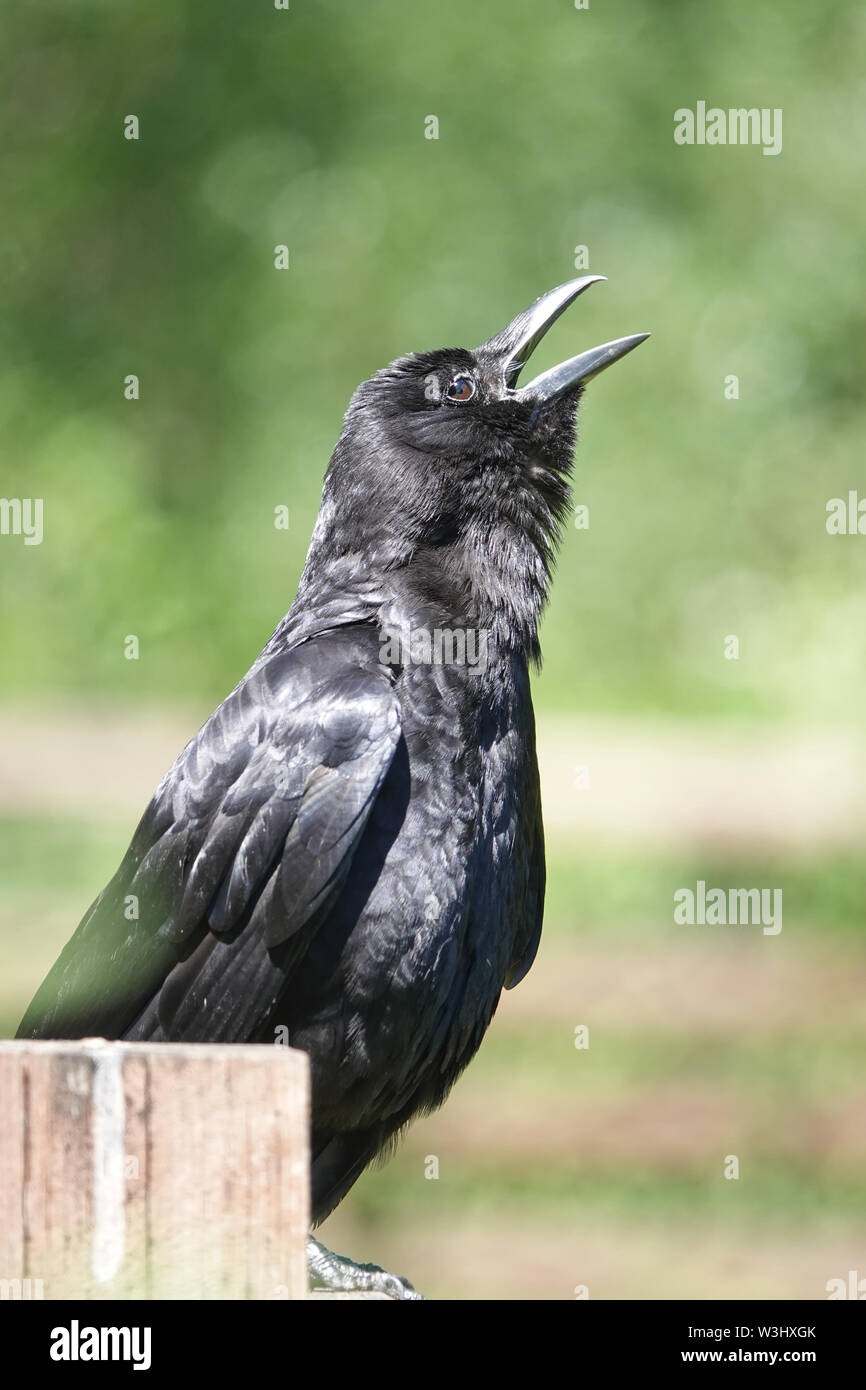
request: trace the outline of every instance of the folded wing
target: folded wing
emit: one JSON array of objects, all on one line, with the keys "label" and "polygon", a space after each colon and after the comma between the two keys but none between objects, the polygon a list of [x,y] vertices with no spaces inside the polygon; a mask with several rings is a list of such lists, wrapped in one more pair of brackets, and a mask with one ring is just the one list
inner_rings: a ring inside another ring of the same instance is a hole
[{"label": "folded wing", "polygon": [[328,631],[286,652],[270,655],[256,666],[184,750],[159,787],[114,878],[93,905],[35,996],[20,1026],[19,1037],[68,1038],[91,1036],[240,1042],[255,1037],[276,1005],[297,962],[341,889],[401,735],[399,709],[389,676],[378,664],[378,636],[374,629],[356,625]]}]

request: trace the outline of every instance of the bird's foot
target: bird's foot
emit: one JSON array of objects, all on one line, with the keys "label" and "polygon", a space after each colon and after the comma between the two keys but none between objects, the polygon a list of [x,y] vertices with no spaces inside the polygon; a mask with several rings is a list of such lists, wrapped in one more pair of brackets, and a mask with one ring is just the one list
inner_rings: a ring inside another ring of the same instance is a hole
[{"label": "bird's foot", "polygon": [[310,1236],[307,1241],[307,1263],[311,1289],[324,1289],[341,1292],[373,1292],[383,1294],[393,1299],[406,1300],[423,1300],[423,1296],[416,1291],[408,1280],[388,1272],[372,1264],[358,1264],[347,1258],[336,1254]]}]

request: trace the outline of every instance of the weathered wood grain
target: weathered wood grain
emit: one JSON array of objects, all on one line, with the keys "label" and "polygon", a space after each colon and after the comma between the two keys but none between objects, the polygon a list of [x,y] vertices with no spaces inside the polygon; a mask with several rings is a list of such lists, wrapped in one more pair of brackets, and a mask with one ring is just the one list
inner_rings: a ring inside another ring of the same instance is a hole
[{"label": "weathered wood grain", "polygon": [[309,1228],[308,1067],[306,1055],[283,1046],[126,1044],[91,1039],[78,1042],[0,1042],[0,1297],[228,1299],[290,1299],[306,1297],[305,1237]]}]

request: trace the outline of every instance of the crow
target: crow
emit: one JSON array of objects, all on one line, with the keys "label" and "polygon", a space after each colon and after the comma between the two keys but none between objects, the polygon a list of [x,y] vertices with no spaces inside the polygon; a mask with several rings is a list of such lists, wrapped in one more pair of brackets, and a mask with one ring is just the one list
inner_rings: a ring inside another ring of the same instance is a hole
[{"label": "crow", "polygon": [[[18,1037],[68,1039],[93,1036],[133,1041],[264,1042],[286,1039],[309,1055],[311,1070],[311,1181],[313,1226],[323,1222],[373,1160],[387,1152],[410,1120],[439,1106],[480,1045],[502,994],[527,975],[539,946],[545,890],[545,857],[529,670],[540,658],[538,622],[547,597],[558,534],[569,507],[576,408],[586,382],[647,338],[641,333],[589,350],[519,386],[519,373],[552,322],[600,276],[586,276],[552,289],[476,350],[448,349],[405,356],[360,385],[352,398],[324,482],[322,500],[295,601],[246,675],[180,754],[154,794],[114,877],[93,904],[35,996],[19,1028]],[[418,1297],[408,1280],[334,1254],[310,1236],[308,1258],[312,1280],[323,1287],[376,1289],[396,1298]]]}]

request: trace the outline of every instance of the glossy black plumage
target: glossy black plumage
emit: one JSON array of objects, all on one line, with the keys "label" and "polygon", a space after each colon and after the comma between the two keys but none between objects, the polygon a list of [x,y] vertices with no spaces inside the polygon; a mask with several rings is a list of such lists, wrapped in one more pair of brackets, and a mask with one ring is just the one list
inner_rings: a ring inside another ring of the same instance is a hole
[{"label": "glossy black plumage", "polygon": [[[356,391],[326,478],[322,506],[296,601],[250,671],[178,758],[153,796],[118,872],[89,911],[29,1007],[18,1036],[265,1042],[285,1035],[311,1057],[313,1092],[313,1219],[323,1220],[367,1164],[412,1116],[439,1104],[480,1043],[503,989],[519,981],[532,964],[541,930],[545,870],[528,666],[538,655],[537,620],[546,596],[558,522],[566,510],[579,383],[542,403],[514,389],[513,343],[505,334],[472,353],[458,349],[403,358]],[[416,662],[394,638],[441,631],[485,635],[484,664]],[[472,400],[449,401],[447,385],[463,372],[473,378]]]}]

